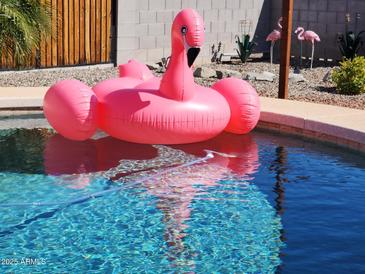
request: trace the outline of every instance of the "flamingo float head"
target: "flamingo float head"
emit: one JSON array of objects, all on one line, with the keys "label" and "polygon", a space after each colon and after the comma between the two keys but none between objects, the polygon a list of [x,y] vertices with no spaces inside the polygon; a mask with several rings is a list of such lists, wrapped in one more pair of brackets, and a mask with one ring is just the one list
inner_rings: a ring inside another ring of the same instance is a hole
[{"label": "flamingo float head", "polygon": [[195,10],[191,9],[184,9],[177,14],[173,23],[172,28],[172,40],[173,50],[179,50],[177,51],[185,50],[187,55],[188,63],[189,67],[191,67],[199,53],[202,46],[203,46],[205,37],[204,30],[204,23],[202,18]]}]

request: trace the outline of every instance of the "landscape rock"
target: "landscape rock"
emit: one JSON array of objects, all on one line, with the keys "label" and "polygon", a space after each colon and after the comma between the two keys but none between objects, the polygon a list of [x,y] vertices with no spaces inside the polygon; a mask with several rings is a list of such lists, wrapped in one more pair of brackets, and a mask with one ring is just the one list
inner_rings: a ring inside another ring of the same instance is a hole
[{"label": "landscape rock", "polygon": [[306,80],[302,74],[290,73],[289,76],[289,81],[296,83],[302,82],[306,82]]},{"label": "landscape rock", "polygon": [[323,80],[323,82],[328,83],[326,82],[331,82],[332,80],[332,70],[330,70],[324,75]]},{"label": "landscape rock", "polygon": [[227,55],[221,55],[220,62],[225,63],[231,62],[231,56]]},{"label": "landscape rock", "polygon": [[206,78],[211,78],[216,77],[216,71],[210,68],[204,67],[199,67],[194,71],[194,75],[195,77]]},{"label": "landscape rock", "polygon": [[244,79],[248,80],[265,81],[269,82],[273,82],[276,75],[270,72],[265,71],[261,73],[253,72],[248,72],[244,78]]},{"label": "landscape rock", "polygon": [[224,69],[220,70],[216,70],[216,75],[218,79],[221,79],[229,77],[233,77],[241,79],[242,78],[242,74],[239,71]]}]

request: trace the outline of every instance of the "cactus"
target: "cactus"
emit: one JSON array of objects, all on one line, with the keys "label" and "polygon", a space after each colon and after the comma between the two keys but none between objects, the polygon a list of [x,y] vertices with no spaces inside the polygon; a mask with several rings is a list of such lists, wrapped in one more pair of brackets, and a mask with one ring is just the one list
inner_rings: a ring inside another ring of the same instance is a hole
[{"label": "cactus", "polygon": [[215,49],[215,45],[213,44],[211,48],[211,53],[212,55],[211,62],[220,63],[221,61],[221,60],[223,53],[221,53],[222,43],[223,42],[219,42],[217,48],[218,49]]},{"label": "cactus", "polygon": [[168,64],[170,60],[171,56],[166,57],[168,58],[163,57],[162,59],[161,57],[161,62],[158,63],[159,65],[165,69],[167,69]]},{"label": "cactus", "polygon": [[239,57],[244,64],[248,59],[257,43],[250,41],[250,35],[248,34],[246,34],[242,36],[242,42],[237,34],[236,37],[235,35],[237,46],[238,44],[238,49],[236,49],[237,53],[238,53]]},{"label": "cactus", "polygon": [[347,58],[348,59],[354,59],[356,55],[362,46],[363,44],[363,40],[361,36],[365,31],[362,31],[357,34],[351,31],[349,31],[344,34],[339,34],[338,37],[339,48],[343,57]]}]

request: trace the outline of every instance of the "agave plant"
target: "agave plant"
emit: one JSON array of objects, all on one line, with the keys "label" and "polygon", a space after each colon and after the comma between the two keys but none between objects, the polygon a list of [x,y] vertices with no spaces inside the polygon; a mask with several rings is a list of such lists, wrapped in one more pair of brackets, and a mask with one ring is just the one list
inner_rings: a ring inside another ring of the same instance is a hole
[{"label": "agave plant", "polygon": [[344,34],[339,34],[338,38],[339,48],[343,56],[344,57],[352,60],[356,55],[361,48],[363,44],[363,40],[361,36],[365,31],[362,31],[357,34],[351,31],[349,31]]},{"label": "agave plant", "polygon": [[248,34],[246,34],[242,36],[242,42],[237,34],[236,37],[235,35],[237,46],[238,44],[238,49],[236,49],[237,53],[238,53],[239,57],[244,64],[248,59],[252,52],[254,48],[257,44],[255,42],[251,41],[250,40],[250,35]]},{"label": "agave plant", "polygon": [[17,63],[25,62],[34,48],[38,48],[39,46],[42,34],[50,34],[51,30],[51,23],[50,8],[51,10],[50,0],[44,0],[42,3],[38,0],[0,0],[0,55],[12,56]]}]

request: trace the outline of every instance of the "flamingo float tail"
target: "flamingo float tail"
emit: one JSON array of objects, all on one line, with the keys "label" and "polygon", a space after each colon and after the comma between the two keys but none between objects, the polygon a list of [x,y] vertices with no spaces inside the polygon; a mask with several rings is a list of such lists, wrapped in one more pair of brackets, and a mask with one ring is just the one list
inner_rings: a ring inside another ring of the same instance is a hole
[{"label": "flamingo float tail", "polygon": [[96,96],[92,89],[83,83],[77,80],[63,80],[52,86],[47,92],[44,99],[44,113],[48,121],[57,132],[69,139],[80,141],[88,139],[93,136],[97,128],[97,113],[98,101]]},{"label": "flamingo float tail", "polygon": [[122,77],[128,77],[133,78],[144,81],[148,80],[154,77],[154,76],[151,71],[150,71],[146,65],[134,59],[132,59],[128,61],[128,63],[120,65],[119,68],[119,76]]}]

